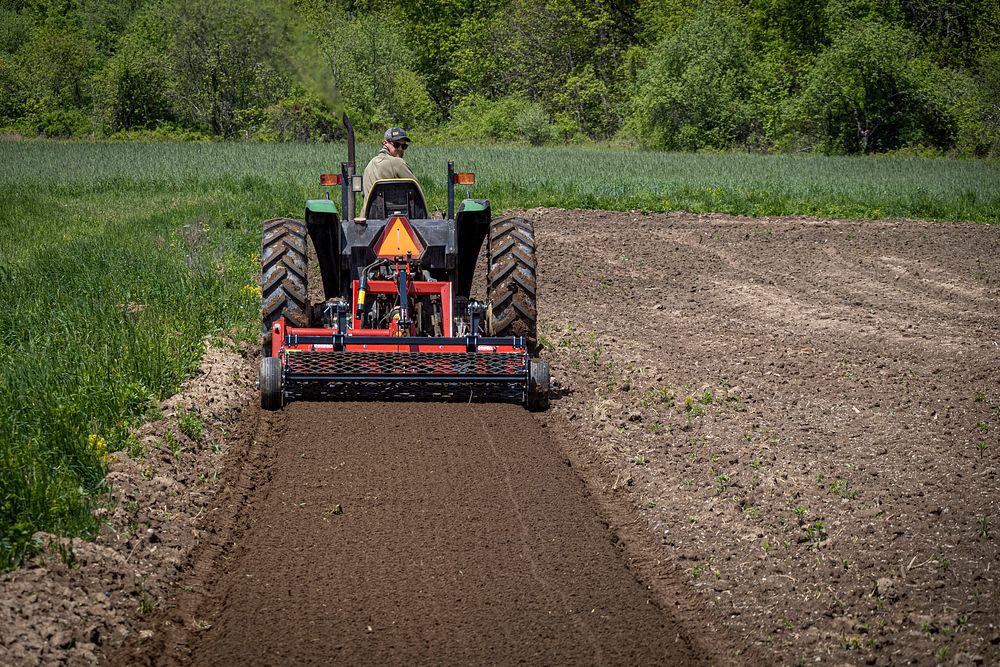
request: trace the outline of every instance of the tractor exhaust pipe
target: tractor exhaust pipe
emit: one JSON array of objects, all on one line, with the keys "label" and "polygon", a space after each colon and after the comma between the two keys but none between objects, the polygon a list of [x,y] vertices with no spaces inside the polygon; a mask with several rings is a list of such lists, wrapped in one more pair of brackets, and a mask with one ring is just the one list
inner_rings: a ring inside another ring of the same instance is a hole
[{"label": "tractor exhaust pipe", "polygon": [[348,159],[346,165],[346,169],[348,180],[345,186],[347,193],[345,214],[349,214],[348,220],[353,220],[355,217],[355,211],[356,207],[355,202],[354,177],[356,168],[355,147],[355,136],[353,127],[349,118],[345,111],[342,115],[343,124],[347,132],[347,139]]}]

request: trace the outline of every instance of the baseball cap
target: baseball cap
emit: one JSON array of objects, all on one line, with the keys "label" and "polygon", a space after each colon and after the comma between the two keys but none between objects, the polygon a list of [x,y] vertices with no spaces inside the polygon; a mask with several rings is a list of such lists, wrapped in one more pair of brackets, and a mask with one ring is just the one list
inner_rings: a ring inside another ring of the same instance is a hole
[{"label": "baseball cap", "polygon": [[385,131],[384,137],[385,141],[394,142],[403,142],[408,143],[411,141],[403,128],[397,127],[392,127]]}]

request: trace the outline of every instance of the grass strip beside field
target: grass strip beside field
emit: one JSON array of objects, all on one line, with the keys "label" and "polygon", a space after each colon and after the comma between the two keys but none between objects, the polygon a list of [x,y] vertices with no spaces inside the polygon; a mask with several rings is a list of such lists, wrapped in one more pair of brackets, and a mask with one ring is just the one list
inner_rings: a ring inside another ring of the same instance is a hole
[{"label": "grass strip beside field", "polygon": [[[890,157],[771,156],[746,154],[678,154],[581,147],[554,148],[425,146],[417,142],[406,155],[434,209],[445,208],[445,168],[451,158],[459,171],[476,171],[478,184],[471,189],[474,196],[491,199],[495,210],[542,206],[620,210],[715,212],[753,216],[803,215],[855,219],[905,218],[1000,223],[1000,162]],[[291,211],[299,211],[303,197],[317,195],[317,173],[338,170],[347,153],[344,145],[203,144],[106,144],[26,142],[0,144],[0,185],[75,191],[76,186],[159,190],[166,186],[191,192],[216,193],[218,182],[234,183],[247,190],[284,184],[281,196]],[[375,145],[358,146],[358,172],[362,170]]]},{"label": "grass strip beside field", "polygon": [[[714,212],[751,216],[777,216],[796,215],[858,219],[903,218],[1000,223],[1000,163],[878,157],[770,156],[744,154],[678,154],[582,149],[483,148],[465,150],[454,158],[462,169],[476,171],[483,186],[474,191],[493,200],[500,208],[544,206],[620,210]],[[419,168],[425,159],[416,148],[407,158]],[[436,160],[443,163],[449,153],[443,148],[428,148],[427,153],[440,153]]]},{"label": "grass strip beside field", "polygon": [[114,450],[139,447],[129,436],[129,428],[156,414],[157,401],[171,395],[198,368],[204,336],[224,331],[249,339],[258,333],[259,301],[254,276],[258,266],[259,237],[252,231],[266,211],[278,206],[271,191],[245,191],[232,182],[213,192],[160,191],[128,185],[45,189],[0,185],[0,278],[4,307],[0,312],[0,569],[15,566],[36,547],[30,538],[35,531],[89,537],[99,528],[91,510],[103,500],[107,455]]},{"label": "grass strip beside field", "polygon": [[[107,453],[134,446],[128,429],[155,413],[157,401],[173,393],[198,367],[204,336],[230,330],[247,339],[258,333],[259,306],[256,286],[261,220],[279,215],[300,216],[304,200],[319,195],[318,173],[336,171],[346,157],[344,145],[180,144],[106,144],[0,141],[0,366],[0,569],[16,566],[33,547],[31,536],[36,530],[87,537],[99,528],[91,510],[102,501]],[[472,195],[492,199],[494,209],[544,207],[711,211],[748,215],[810,215],[853,218],[907,217],[1000,223],[1000,164],[990,162],[873,158],[775,157],[743,155],[682,155],[579,148],[452,148],[417,145],[407,155],[434,209],[444,210],[446,162],[453,158],[458,170],[478,172]],[[359,172],[376,147],[359,146]]]}]

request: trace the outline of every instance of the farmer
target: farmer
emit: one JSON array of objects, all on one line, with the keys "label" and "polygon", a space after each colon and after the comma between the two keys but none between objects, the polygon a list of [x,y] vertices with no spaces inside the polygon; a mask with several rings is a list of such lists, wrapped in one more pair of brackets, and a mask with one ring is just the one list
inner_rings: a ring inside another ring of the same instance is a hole
[{"label": "farmer", "polygon": [[367,199],[368,194],[375,181],[383,179],[402,178],[416,179],[403,157],[404,152],[410,141],[404,129],[397,127],[392,127],[385,131],[382,149],[367,165],[363,174],[363,182],[364,198]]}]

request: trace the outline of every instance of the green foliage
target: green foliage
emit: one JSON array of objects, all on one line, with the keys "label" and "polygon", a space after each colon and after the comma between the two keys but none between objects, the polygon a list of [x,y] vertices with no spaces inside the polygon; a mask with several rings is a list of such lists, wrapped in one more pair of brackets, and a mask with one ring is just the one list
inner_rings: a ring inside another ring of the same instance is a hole
[{"label": "green foliage", "polygon": [[24,42],[25,35],[29,35],[33,27],[33,21],[29,16],[20,14],[14,9],[5,6],[0,8],[0,53],[16,53],[21,47]]},{"label": "green foliage", "polygon": [[[453,108],[457,102],[472,94],[500,97],[510,93],[513,86],[517,85],[517,66],[508,47],[512,36],[508,30],[505,11],[490,10],[489,5],[480,5],[478,9],[456,16],[459,21],[458,25],[439,34],[434,38],[438,41],[436,57],[451,73],[449,80],[436,83],[441,89],[432,90],[432,95],[443,102],[441,109]],[[414,50],[419,52],[423,50],[419,41],[412,40]],[[502,5],[494,2],[492,6]]]},{"label": "green foliage", "polygon": [[959,147],[966,149],[962,152],[979,156],[1000,157],[1000,52],[984,53],[974,74],[974,85],[970,87],[968,98],[972,100],[968,106],[961,108],[958,114],[960,119]]},{"label": "green foliage", "polygon": [[386,127],[396,125],[410,128],[431,126],[437,119],[437,111],[422,79],[411,67],[413,56],[400,36],[406,34],[409,27],[400,13],[381,10],[364,13],[350,13],[330,3],[303,3],[303,10],[312,24],[312,34],[321,46],[332,71],[333,86],[340,101],[358,129],[368,130],[372,137],[380,134]]},{"label": "green foliage", "polygon": [[730,147],[746,140],[751,132],[747,103],[750,93],[752,55],[744,26],[736,19],[720,13],[712,4],[704,4],[681,28],[660,42],[650,55],[648,65],[640,75],[628,132],[645,145],[676,150],[692,150]]},{"label": "green foliage", "polygon": [[[613,3],[584,0],[332,0],[238,0],[222,4],[207,0],[33,0],[0,6],[0,129],[26,134],[156,138],[166,126],[173,135],[261,141],[325,141],[341,136],[328,123],[346,109],[362,137],[375,138],[390,124],[461,143],[486,139],[542,144],[618,138],[648,146],[686,150],[750,149],[760,151],[891,152],[996,156],[998,151],[996,42],[1000,42],[1000,7],[995,0],[662,0]],[[469,123],[470,100],[484,100],[515,113],[511,119]]]},{"label": "green foliage", "polygon": [[522,136],[529,144],[537,146],[549,143],[555,140],[559,131],[539,104],[529,103],[520,111],[517,117],[518,128]]},{"label": "green foliage", "polygon": [[174,26],[174,41],[171,55],[177,87],[176,113],[194,127],[225,138],[239,138],[243,129],[238,122],[240,112],[249,108],[267,106],[277,101],[288,88],[288,65],[279,47],[283,44],[285,20],[274,3],[237,0],[223,4],[208,0],[191,0],[178,4],[168,15]]},{"label": "green foliage", "polygon": [[860,495],[860,491],[851,488],[849,482],[844,479],[837,479],[830,486],[831,491],[838,496],[845,499],[855,499]]},{"label": "green foliage", "polygon": [[89,133],[92,128],[90,121],[80,110],[71,108],[67,109],[54,108],[40,111],[36,113],[28,115],[24,120],[31,133],[54,138],[68,138],[76,136],[83,136]]},{"label": "green foliage", "polygon": [[611,113],[611,92],[607,83],[598,77],[592,64],[588,63],[570,74],[561,88],[553,93],[553,101],[557,108],[561,109],[564,117],[572,118],[580,132],[590,137],[606,137],[613,133],[619,119],[616,113]]},{"label": "green foliage", "polygon": [[9,124],[24,116],[28,96],[25,83],[23,79],[24,71],[20,69],[11,56],[0,53],[0,124]]},{"label": "green foliage", "polygon": [[911,30],[920,35],[928,51],[939,64],[950,67],[974,67],[981,57],[995,51],[996,44],[1000,42],[1000,5],[994,0],[909,0],[901,5],[903,23]]},{"label": "green foliage", "polygon": [[47,110],[88,108],[93,96],[91,77],[99,64],[97,51],[94,43],[81,32],[66,22],[54,20],[36,26],[29,34],[27,42],[18,53],[21,66],[27,74],[28,89],[33,99]]},{"label": "green foliage", "polygon": [[[829,23],[826,8],[827,3],[810,0],[755,0],[750,5],[747,19],[757,45],[769,51],[778,50],[806,56],[818,50],[825,45]],[[781,45],[782,48],[774,49],[774,45]]]},{"label": "green foliage", "polygon": [[253,139],[264,141],[305,142],[330,141],[343,133],[339,121],[318,97],[304,92],[300,92],[277,102],[264,111],[262,127],[254,134]]},{"label": "green foliage", "polygon": [[502,62],[509,71],[504,93],[514,92],[543,104],[547,111],[573,123],[575,131],[591,137],[606,137],[612,134],[620,120],[620,105],[614,104],[615,86],[614,78],[618,61],[632,40],[628,30],[631,21],[616,20],[612,7],[603,3],[581,2],[577,0],[513,0],[502,11],[500,37],[493,47],[503,55]]},{"label": "green foliage", "polygon": [[170,24],[169,17],[160,5],[153,5],[150,9],[137,15],[119,41],[117,51],[108,61],[96,79],[97,84],[101,92],[99,105],[103,125],[110,131],[149,129],[179,120],[174,106],[180,91],[172,57],[175,42],[168,28]]},{"label": "green foliage", "polygon": [[701,3],[697,0],[640,0],[634,14],[639,24],[643,41],[648,44],[655,44],[664,39],[673,35],[691,16]]},{"label": "green foliage", "polygon": [[71,17],[87,37],[92,41],[103,58],[107,58],[113,55],[118,47],[119,39],[125,32],[130,23],[138,13],[144,13],[149,6],[158,3],[147,0],[79,0],[73,3],[65,2],[64,7],[73,7],[76,11]]},{"label": "green foliage", "polygon": [[178,426],[183,434],[196,443],[201,441],[204,436],[204,423],[199,415],[196,411],[189,411],[181,409],[178,414]]},{"label": "green foliage", "polygon": [[465,140],[476,143],[485,141],[500,142],[524,142],[534,145],[540,145],[555,140],[556,129],[543,109],[538,105],[518,96],[510,96],[494,100],[473,94],[462,100],[453,111],[451,121],[443,128],[442,137],[453,142]]},{"label": "green foliage", "polygon": [[807,76],[804,90],[797,102],[800,129],[817,141],[822,150],[835,153],[863,153],[888,151],[907,145],[925,143],[940,147],[949,145],[948,119],[940,104],[935,104],[934,90],[943,74],[931,65],[915,59],[916,43],[913,35],[902,29],[874,21],[852,23],[837,35],[830,47],[820,54]]},{"label": "green foliage", "polygon": [[825,10],[827,29],[829,33],[836,33],[856,23],[863,23],[874,22],[897,25],[902,28],[903,15],[900,3],[895,0],[827,0]]}]

